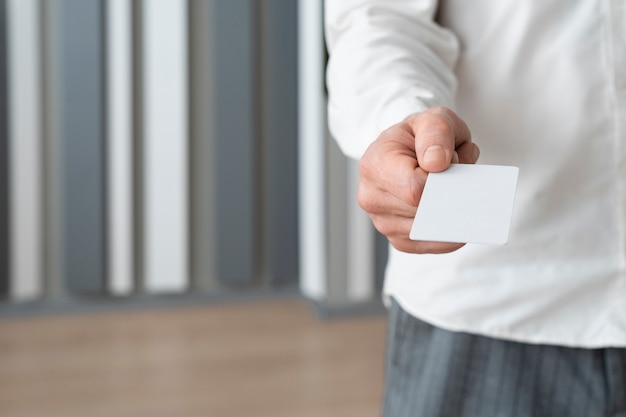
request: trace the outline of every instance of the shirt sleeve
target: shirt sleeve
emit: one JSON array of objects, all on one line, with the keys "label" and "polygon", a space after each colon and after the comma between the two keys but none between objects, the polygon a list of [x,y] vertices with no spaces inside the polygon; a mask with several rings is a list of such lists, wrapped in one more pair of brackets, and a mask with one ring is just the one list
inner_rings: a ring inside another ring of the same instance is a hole
[{"label": "shirt sleeve", "polygon": [[456,86],[456,80],[453,69],[459,54],[459,43],[453,33],[436,23],[435,18],[438,2],[434,0],[325,0],[325,29],[329,58],[326,76],[329,96],[328,111],[329,127],[332,135],[346,156],[359,159],[373,140],[386,128],[402,120],[409,115],[437,105],[452,107]]}]

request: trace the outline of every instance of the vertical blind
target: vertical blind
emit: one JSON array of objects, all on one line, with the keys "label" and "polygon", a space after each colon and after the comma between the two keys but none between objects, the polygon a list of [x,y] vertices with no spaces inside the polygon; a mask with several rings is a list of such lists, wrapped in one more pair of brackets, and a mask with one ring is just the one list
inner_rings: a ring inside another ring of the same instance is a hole
[{"label": "vertical blind", "polygon": [[298,287],[305,296],[327,305],[343,305],[378,299],[386,246],[354,201],[357,165],[342,156],[325,129],[324,55],[321,1],[253,0],[0,0],[0,301],[0,310],[25,302],[66,301],[73,297],[126,298],[156,294],[214,294]]},{"label": "vertical blind", "polygon": [[384,237],[376,232],[367,216],[356,204],[356,193],[358,182],[358,162],[345,158],[328,132],[326,114],[326,98],[324,77],[326,53],[324,43],[322,2],[299,0],[299,112],[298,125],[300,149],[298,163],[299,183],[300,265],[300,285],[303,293],[321,306],[323,312],[332,313],[354,305],[378,304],[387,256],[387,243]]}]

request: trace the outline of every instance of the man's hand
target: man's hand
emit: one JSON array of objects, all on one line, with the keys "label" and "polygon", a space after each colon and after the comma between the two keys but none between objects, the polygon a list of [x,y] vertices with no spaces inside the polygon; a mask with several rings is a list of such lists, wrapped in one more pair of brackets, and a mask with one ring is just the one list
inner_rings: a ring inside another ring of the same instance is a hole
[{"label": "man's hand", "polygon": [[438,172],[446,170],[451,163],[475,163],[479,155],[479,149],[471,140],[470,132],[466,124],[450,109],[438,107],[410,116],[404,121],[391,127],[382,133],[369,147],[360,161],[360,179],[357,199],[360,205],[370,216],[376,228],[389,239],[390,243],[398,250],[413,253],[443,253],[455,251],[465,244],[460,243],[447,243],[409,240],[409,233],[422,193],[428,172]]}]

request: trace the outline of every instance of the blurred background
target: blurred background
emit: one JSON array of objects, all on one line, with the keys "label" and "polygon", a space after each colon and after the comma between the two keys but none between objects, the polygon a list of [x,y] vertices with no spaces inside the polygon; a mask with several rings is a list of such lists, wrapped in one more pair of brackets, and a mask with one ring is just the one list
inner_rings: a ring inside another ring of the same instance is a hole
[{"label": "blurred background", "polygon": [[385,314],[379,299],[387,246],[355,203],[357,164],[344,158],[326,131],[322,0],[0,0],[0,416],[248,416],[378,415],[381,390]]}]

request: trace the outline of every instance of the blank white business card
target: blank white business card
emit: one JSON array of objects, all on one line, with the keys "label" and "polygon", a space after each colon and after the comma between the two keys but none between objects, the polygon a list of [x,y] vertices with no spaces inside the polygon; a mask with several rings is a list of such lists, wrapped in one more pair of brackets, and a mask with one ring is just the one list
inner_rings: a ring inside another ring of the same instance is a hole
[{"label": "blank white business card", "polygon": [[512,215],[519,168],[511,166],[453,164],[446,171],[438,173],[429,173],[410,234],[410,239],[417,240],[447,242],[493,244],[502,245],[507,243]]}]

